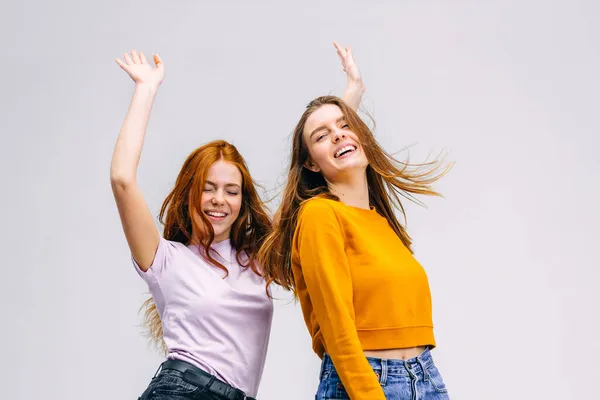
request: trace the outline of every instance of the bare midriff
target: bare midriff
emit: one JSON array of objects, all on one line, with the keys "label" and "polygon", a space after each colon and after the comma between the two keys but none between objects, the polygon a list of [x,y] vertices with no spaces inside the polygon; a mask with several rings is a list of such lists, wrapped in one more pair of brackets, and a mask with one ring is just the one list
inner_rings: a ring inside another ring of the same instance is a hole
[{"label": "bare midriff", "polygon": [[426,350],[427,346],[417,346],[419,347],[401,348],[396,349],[374,350],[364,350],[365,356],[369,357],[385,359],[396,359],[405,360],[413,358],[418,356]]}]

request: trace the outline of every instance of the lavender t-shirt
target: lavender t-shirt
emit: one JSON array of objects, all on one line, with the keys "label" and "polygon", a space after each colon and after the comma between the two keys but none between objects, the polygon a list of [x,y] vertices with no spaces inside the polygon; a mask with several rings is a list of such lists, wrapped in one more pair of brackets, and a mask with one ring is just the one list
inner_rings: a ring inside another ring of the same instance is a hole
[{"label": "lavender t-shirt", "polygon": [[146,273],[142,271],[134,260],[134,265],[142,278],[147,282],[162,321],[163,335],[168,351],[167,358],[186,361],[213,375],[232,386],[242,390],[249,396],[256,397],[264,366],[273,312],[273,305],[265,290],[265,281],[249,268],[242,268],[237,261],[229,240],[213,244],[213,256],[228,269],[229,275],[224,279],[225,271],[205,261],[201,256],[197,246],[188,246],[161,238],[153,263]]}]

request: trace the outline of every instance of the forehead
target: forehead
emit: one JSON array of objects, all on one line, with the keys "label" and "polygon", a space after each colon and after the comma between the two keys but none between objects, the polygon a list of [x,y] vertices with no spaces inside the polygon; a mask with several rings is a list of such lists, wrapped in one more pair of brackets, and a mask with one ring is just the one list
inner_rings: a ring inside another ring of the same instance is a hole
[{"label": "forehead", "polygon": [[235,164],[223,160],[219,160],[211,165],[207,173],[207,181],[210,181],[214,183],[223,185],[230,184],[236,184],[241,186],[242,182],[242,175],[241,173]]},{"label": "forehead", "polygon": [[339,118],[345,116],[341,110],[337,105],[331,104],[325,104],[312,113],[307,119],[305,124],[304,133],[308,134],[320,126],[325,125],[336,122]]}]

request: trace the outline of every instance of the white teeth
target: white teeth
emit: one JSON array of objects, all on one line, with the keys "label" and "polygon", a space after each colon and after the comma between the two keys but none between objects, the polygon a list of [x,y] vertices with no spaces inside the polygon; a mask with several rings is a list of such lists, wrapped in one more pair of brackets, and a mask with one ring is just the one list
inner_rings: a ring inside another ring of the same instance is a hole
[{"label": "white teeth", "polygon": [[346,151],[351,150],[351,151],[355,150],[355,147],[351,145],[347,145],[338,150],[335,154],[335,158],[339,157],[340,155]]},{"label": "white teeth", "polygon": [[206,211],[206,214],[215,217],[225,217],[226,215],[227,214],[219,212],[211,211]]}]

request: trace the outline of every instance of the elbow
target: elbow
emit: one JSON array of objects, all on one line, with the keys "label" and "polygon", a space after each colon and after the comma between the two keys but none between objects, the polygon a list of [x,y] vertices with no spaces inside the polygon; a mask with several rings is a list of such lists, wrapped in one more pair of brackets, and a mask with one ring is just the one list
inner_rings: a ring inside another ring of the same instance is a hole
[{"label": "elbow", "polygon": [[118,191],[125,190],[131,186],[135,185],[135,177],[126,175],[127,174],[117,173],[111,170],[110,178],[111,186],[114,191]]}]

